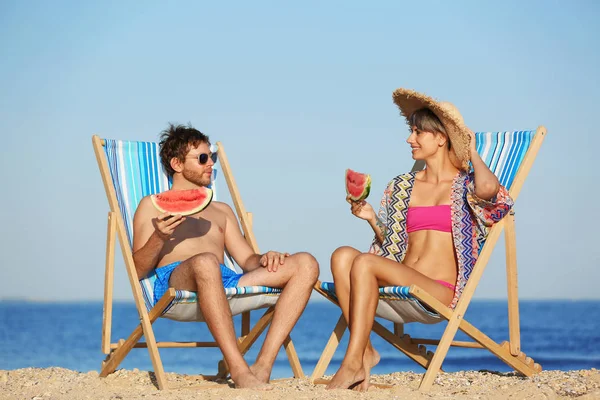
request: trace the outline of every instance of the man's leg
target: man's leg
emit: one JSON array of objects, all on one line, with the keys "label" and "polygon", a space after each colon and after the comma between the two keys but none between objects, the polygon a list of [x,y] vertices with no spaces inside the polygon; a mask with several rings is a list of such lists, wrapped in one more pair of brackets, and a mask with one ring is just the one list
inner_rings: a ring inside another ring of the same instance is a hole
[{"label": "man's leg", "polygon": [[315,258],[308,253],[298,253],[286,258],[284,265],[280,265],[276,272],[270,272],[265,268],[259,268],[240,277],[239,286],[250,286],[259,285],[282,288],[282,292],[276,304],[272,322],[255,363],[251,368],[252,372],[263,382],[269,382],[272,368],[278,353],[285,339],[289,334],[303,311],[309,299],[312,289],[318,278],[319,272],[319,267]]},{"label": "man's leg", "polygon": [[173,270],[169,283],[172,288],[197,292],[199,306],[203,314],[209,329],[220,349],[229,367],[232,379],[238,387],[264,389],[271,388],[254,377],[237,346],[237,341],[230,308],[226,298],[221,277],[219,261],[215,255],[210,253],[201,253],[183,262]]}]

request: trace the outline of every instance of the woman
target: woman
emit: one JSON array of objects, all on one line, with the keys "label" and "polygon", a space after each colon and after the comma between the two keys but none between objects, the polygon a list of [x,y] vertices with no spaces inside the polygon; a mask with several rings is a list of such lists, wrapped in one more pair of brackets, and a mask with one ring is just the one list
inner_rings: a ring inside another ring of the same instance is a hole
[{"label": "woman", "polygon": [[[477,258],[479,247],[492,225],[506,215],[513,203],[507,191],[477,154],[474,133],[466,127],[457,109],[449,103],[440,103],[422,94],[406,89],[397,89],[392,96],[411,129],[407,141],[411,148],[413,158],[426,164],[424,170],[401,175],[393,179],[386,188],[378,216],[366,201],[350,202],[352,214],[368,222],[376,235],[368,254],[349,247],[338,248],[331,256],[331,267],[337,296],[344,315],[349,324],[350,339],[347,351],[341,366],[329,384],[327,389],[344,388],[368,389],[370,369],[379,362],[379,355],[368,341],[378,302],[378,287],[418,285],[444,304],[454,308]],[[474,169],[470,173],[469,161]]]}]

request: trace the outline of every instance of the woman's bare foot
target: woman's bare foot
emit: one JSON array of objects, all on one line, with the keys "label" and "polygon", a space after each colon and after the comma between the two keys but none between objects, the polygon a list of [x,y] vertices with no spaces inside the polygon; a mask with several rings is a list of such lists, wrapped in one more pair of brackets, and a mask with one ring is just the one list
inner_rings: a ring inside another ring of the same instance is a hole
[{"label": "woman's bare foot", "polygon": [[257,379],[261,382],[268,384],[270,380],[270,378],[271,370],[267,368],[261,366],[257,364],[255,364],[250,367],[251,371]]},{"label": "woman's bare foot", "polygon": [[363,382],[356,386],[353,390],[363,392],[368,390],[370,386],[370,372],[372,368],[378,364],[380,360],[380,356],[378,352],[372,347],[368,347],[363,357],[363,362],[365,374],[365,378]]},{"label": "woman's bare foot", "polygon": [[343,364],[326,387],[327,390],[336,389],[348,389],[364,381],[365,377],[365,370],[363,365],[356,367],[347,366]]},{"label": "woman's bare foot", "polygon": [[232,375],[232,379],[234,382],[236,388],[245,389],[250,389],[266,391],[274,389],[271,385],[270,385],[260,381],[251,371],[248,371],[235,376],[234,378]]}]

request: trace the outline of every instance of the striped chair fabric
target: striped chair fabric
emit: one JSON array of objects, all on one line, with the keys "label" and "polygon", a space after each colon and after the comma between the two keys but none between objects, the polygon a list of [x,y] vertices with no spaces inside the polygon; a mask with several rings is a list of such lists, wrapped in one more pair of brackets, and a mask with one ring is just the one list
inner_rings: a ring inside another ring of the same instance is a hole
[{"label": "striped chair fabric", "polygon": [[514,178],[523,159],[528,150],[536,131],[518,131],[514,132],[476,132],[477,151],[493,173],[497,176],[501,184],[509,190],[511,189]]},{"label": "striped chair fabric", "polygon": [[[477,151],[493,173],[497,176],[501,184],[510,190],[515,176],[530,145],[536,131],[517,131],[513,132],[476,132]],[[376,314],[391,321],[402,323],[418,321],[424,323],[435,323],[441,321],[441,317],[422,306],[419,301],[409,294],[409,287],[380,287],[380,300]],[[335,288],[333,282],[321,282],[321,289],[335,297]],[[398,300],[402,301],[405,305],[397,305]],[[412,315],[420,309],[418,315]],[[406,315],[398,315],[398,311]]]},{"label": "striped chair fabric", "polygon": [[[130,246],[133,242],[133,218],[137,207],[143,197],[161,192],[169,189],[171,184],[169,177],[164,171],[160,161],[158,144],[154,142],[142,142],[105,139],[104,149],[106,154],[110,172],[121,214],[125,224]],[[238,297],[253,294],[279,294],[282,289],[260,286],[244,287],[226,288],[225,291],[228,298]],[[145,303],[149,311],[153,305],[153,291],[156,274],[152,273],[140,281]],[[196,293],[177,289],[175,299],[165,310],[166,314],[175,304],[192,304],[197,302]],[[213,200],[217,200],[217,177],[219,172],[217,166],[214,166],[211,187],[213,191]],[[226,252],[224,259],[227,266],[233,270],[236,270],[233,262]]]}]

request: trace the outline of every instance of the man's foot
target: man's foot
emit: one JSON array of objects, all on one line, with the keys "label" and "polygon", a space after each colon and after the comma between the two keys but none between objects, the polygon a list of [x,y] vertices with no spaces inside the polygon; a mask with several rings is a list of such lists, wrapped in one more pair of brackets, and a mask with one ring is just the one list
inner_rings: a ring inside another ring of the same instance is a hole
[{"label": "man's foot", "polygon": [[235,379],[232,375],[232,379],[234,382],[236,388],[245,389],[263,390],[264,391],[272,390],[274,388],[270,385],[262,382],[251,372],[249,371],[236,376]]},{"label": "man's foot", "polygon": [[254,375],[259,381],[267,384],[270,382],[270,378],[271,370],[264,367],[259,366],[258,364],[255,364],[250,367],[251,371]]},{"label": "man's foot", "polygon": [[378,352],[372,347],[368,347],[363,357],[363,362],[365,373],[365,378],[363,382],[356,386],[355,386],[353,390],[363,392],[368,390],[370,386],[370,372],[372,368],[378,364],[380,360],[380,356]]},{"label": "man's foot", "polygon": [[338,371],[334,376],[331,381],[326,387],[327,390],[336,389],[348,389],[353,387],[363,382],[365,378],[365,368],[361,365],[357,368],[348,367],[343,364]]}]

